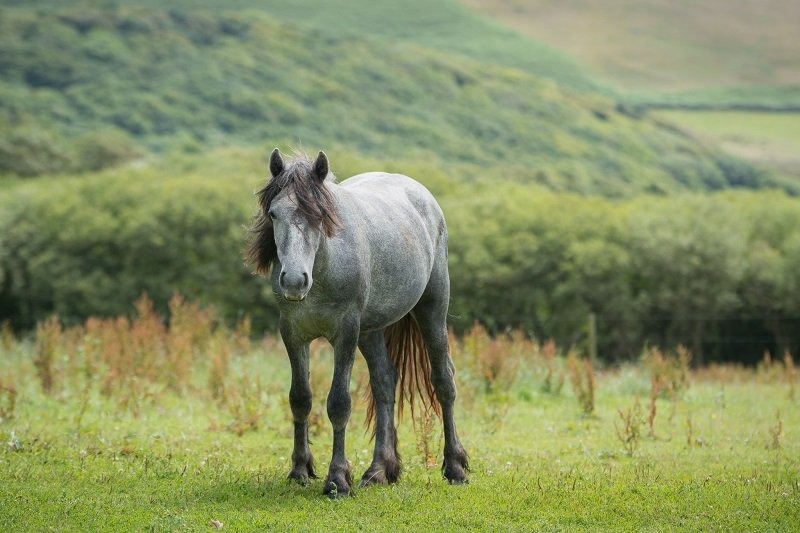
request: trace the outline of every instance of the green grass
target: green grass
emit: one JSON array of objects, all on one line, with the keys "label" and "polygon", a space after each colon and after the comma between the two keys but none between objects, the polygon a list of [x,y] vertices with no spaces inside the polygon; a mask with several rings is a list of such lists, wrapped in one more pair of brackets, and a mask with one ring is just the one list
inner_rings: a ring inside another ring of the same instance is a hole
[{"label": "green grass", "polygon": [[[451,530],[456,529],[595,530],[790,531],[800,523],[800,412],[780,376],[740,371],[696,378],[678,400],[658,399],[654,438],[642,435],[638,451],[628,457],[616,435],[617,410],[629,408],[638,394],[646,401],[649,377],[639,366],[599,375],[595,415],[584,417],[570,390],[555,395],[541,392],[540,360],[525,352],[514,386],[499,395],[476,391],[469,359],[456,359],[462,385],[457,416],[463,441],[471,455],[471,484],[453,488],[440,479],[439,469],[424,466],[408,419],[401,424],[400,449],[406,466],[403,478],[394,486],[357,490],[352,497],[332,502],[322,496],[320,479],[303,488],[284,479],[290,465],[291,425],[286,397],[289,382],[288,367],[281,350],[257,351],[234,358],[235,373],[262,380],[258,398],[263,410],[259,428],[240,437],[224,430],[229,415],[200,386],[179,397],[156,386],[138,401],[138,417],[118,403],[119,396],[103,397],[92,387],[85,393],[74,375],[51,398],[42,394],[30,363],[31,349],[23,345],[6,351],[0,365],[0,377],[14,377],[20,395],[15,418],[0,423],[0,525],[6,531],[126,531],[208,531],[211,519],[223,522],[225,530]],[[365,470],[371,455],[370,443],[361,428],[364,406],[356,402],[348,436],[347,453],[356,477]],[[325,473],[330,450],[330,430],[326,421],[312,428],[313,448],[320,472]],[[773,448],[772,429],[780,416],[783,426],[779,448]],[[321,409],[325,390],[315,390],[315,409]],[[438,430],[431,439],[437,454],[442,450]],[[329,358],[316,361],[328,368]]]},{"label": "green grass", "polygon": [[718,107],[726,105],[777,106],[790,104],[796,109],[800,102],[800,73],[796,51],[795,22],[800,14],[797,3],[790,0],[770,0],[762,2],[747,0],[714,0],[691,4],[664,0],[593,2],[582,0],[567,2],[548,0],[529,1],[463,0],[465,4],[487,17],[495,19],[523,34],[568,53],[592,70],[597,76],[621,89],[641,92],[626,98],[642,99],[652,104],[668,102]]},{"label": "green grass", "polygon": [[732,155],[760,165],[772,167],[777,171],[795,177],[800,177],[800,118],[800,113],[778,113],[735,111],[662,111],[657,115],[711,141],[719,144]]},{"label": "green grass", "polygon": [[663,111],[659,115],[699,132],[709,134],[724,140],[749,139],[769,143],[784,144],[787,151],[792,150],[796,153],[800,151],[800,114],[794,113],[777,113],[734,111]]}]

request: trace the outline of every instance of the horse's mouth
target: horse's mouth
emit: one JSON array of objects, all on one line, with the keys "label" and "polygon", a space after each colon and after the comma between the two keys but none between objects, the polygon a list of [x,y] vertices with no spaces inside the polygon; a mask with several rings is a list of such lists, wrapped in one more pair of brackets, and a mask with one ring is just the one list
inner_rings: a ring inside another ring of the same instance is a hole
[{"label": "horse's mouth", "polygon": [[296,303],[298,303],[304,300],[306,296],[305,294],[283,294],[284,298],[289,302]]}]

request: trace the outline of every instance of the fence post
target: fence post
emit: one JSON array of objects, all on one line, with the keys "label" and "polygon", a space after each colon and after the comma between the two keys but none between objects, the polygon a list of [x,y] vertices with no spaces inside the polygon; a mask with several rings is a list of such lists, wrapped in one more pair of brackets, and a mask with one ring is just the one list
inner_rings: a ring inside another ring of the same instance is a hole
[{"label": "fence post", "polygon": [[597,332],[596,315],[594,312],[590,312],[588,319],[588,332],[589,354],[589,358],[593,366],[596,367],[597,361]]}]

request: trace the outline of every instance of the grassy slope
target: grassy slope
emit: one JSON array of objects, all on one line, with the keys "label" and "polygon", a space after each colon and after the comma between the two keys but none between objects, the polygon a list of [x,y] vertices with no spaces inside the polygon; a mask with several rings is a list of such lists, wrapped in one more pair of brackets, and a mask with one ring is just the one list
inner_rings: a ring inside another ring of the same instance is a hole
[{"label": "grassy slope", "polygon": [[[782,87],[795,87],[788,95],[797,105],[800,82],[800,63],[796,43],[796,22],[800,16],[800,5],[790,0],[715,0],[690,4],[665,0],[594,2],[575,0],[565,2],[549,0],[528,1],[514,0],[463,0],[467,4],[486,16],[494,18],[519,31],[567,52],[619,87],[658,93],[696,91],[690,99],[701,100],[703,90],[724,87],[742,87],[738,100],[752,99],[766,101]],[[716,98],[737,99],[737,94],[716,92]]]},{"label": "grassy slope", "polygon": [[[800,59],[796,45],[796,21],[800,15],[800,4],[785,0],[756,1],[752,0],[710,1],[690,5],[662,0],[598,2],[574,1],[463,0],[466,5],[524,34],[552,45],[568,53],[626,93],[622,98],[631,103],[699,110],[711,108],[734,108],[800,111]],[[721,144],[728,153],[795,179],[800,173],[794,136],[800,132],[800,116],[796,113],[783,116],[742,112],[710,113],[676,112],[659,115],[708,142]]]},{"label": "grassy slope", "polygon": [[[400,3],[384,0],[371,1],[335,0],[323,2],[300,0],[289,2],[278,0],[175,0],[169,3],[170,9],[194,11],[198,10],[229,13],[256,10],[296,27],[312,31],[314,36],[348,38],[357,41],[366,36],[377,38],[383,42],[415,44],[449,54],[461,55],[478,61],[518,68],[541,77],[555,80],[561,85],[580,90],[598,90],[601,86],[582,66],[567,55],[540,42],[530,40],[461,6],[456,0],[412,0]],[[71,0],[67,2],[47,0],[9,2],[26,10],[33,6],[48,8],[62,8],[68,5],[97,9],[97,3],[90,0]],[[165,4],[156,0],[106,0],[104,6],[138,6],[163,9]]]},{"label": "grassy slope", "polygon": [[[242,356],[234,360],[240,372],[263,379],[265,409],[260,430],[239,437],[219,429],[227,417],[200,388],[182,398],[155,389],[139,400],[141,411],[138,418],[112,400],[73,389],[51,399],[41,395],[27,355],[19,351],[0,368],[5,375],[16,376],[20,395],[16,418],[0,423],[0,525],[4,530],[115,531],[123,530],[210,531],[210,519],[222,521],[226,530],[450,530],[454,528],[486,529],[693,530],[792,530],[800,518],[798,409],[788,398],[786,385],[758,381],[752,372],[745,380],[696,382],[676,404],[660,399],[655,426],[657,438],[643,437],[635,456],[627,457],[615,435],[619,409],[631,407],[635,394],[647,394],[647,377],[633,369],[599,378],[596,416],[581,418],[572,394],[552,395],[538,392],[539,382],[525,368],[510,397],[472,396],[463,387],[458,413],[463,439],[470,452],[473,471],[468,487],[447,487],[437,469],[423,467],[408,420],[401,425],[400,448],[407,470],[397,486],[357,491],[353,498],[333,502],[322,497],[320,479],[305,488],[285,481],[291,449],[291,424],[285,399],[289,382],[284,357],[279,354]],[[348,436],[348,455],[357,476],[366,468],[372,447],[360,429],[364,408],[357,401]],[[331,435],[324,419],[312,435],[319,470],[325,472]],[[784,424],[780,449],[770,449],[771,429],[776,423],[776,409]],[[437,430],[432,441],[437,455],[442,452]],[[687,446],[688,420],[692,419],[691,446]],[[23,448],[17,452],[9,445],[15,438]]]},{"label": "grassy slope", "polygon": [[800,179],[800,114],[787,114],[735,111],[676,111],[659,111],[659,116],[686,129],[710,142],[720,143],[723,149],[736,156],[760,165],[775,168],[778,172]]},{"label": "grassy slope", "polygon": [[[520,70],[473,61],[404,42],[388,43],[376,37],[356,38],[329,28],[317,34],[299,26],[287,26],[260,12],[219,14],[125,8],[110,12],[69,10],[37,15],[25,10],[10,10],[3,15],[2,114],[5,130],[46,130],[61,139],[110,128],[121,129],[156,148],[183,143],[193,149],[221,142],[260,142],[267,139],[311,147],[345,145],[372,156],[438,159],[474,176],[491,168],[494,175],[525,182],[537,182],[552,188],[618,196],[645,191],[703,190],[728,187],[731,179],[720,167],[715,151],[652,120],[625,115],[604,97],[574,92]],[[756,174],[757,185],[777,184],[770,175]]]}]

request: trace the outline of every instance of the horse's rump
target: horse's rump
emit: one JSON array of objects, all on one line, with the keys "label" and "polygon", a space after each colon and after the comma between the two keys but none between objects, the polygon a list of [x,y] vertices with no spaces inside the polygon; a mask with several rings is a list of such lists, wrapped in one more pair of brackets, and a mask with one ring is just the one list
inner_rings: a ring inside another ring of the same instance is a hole
[{"label": "horse's rump", "polygon": [[[398,417],[402,417],[405,402],[408,402],[412,418],[414,418],[416,400],[419,399],[425,412],[432,410],[441,418],[441,407],[435,393],[431,378],[431,366],[429,356],[418,324],[411,312],[395,323],[386,328],[384,334],[388,354],[396,371],[396,398]],[[372,435],[375,435],[375,424],[376,406],[370,385],[365,392],[365,398],[368,402],[366,421],[367,427],[372,429]]]}]

